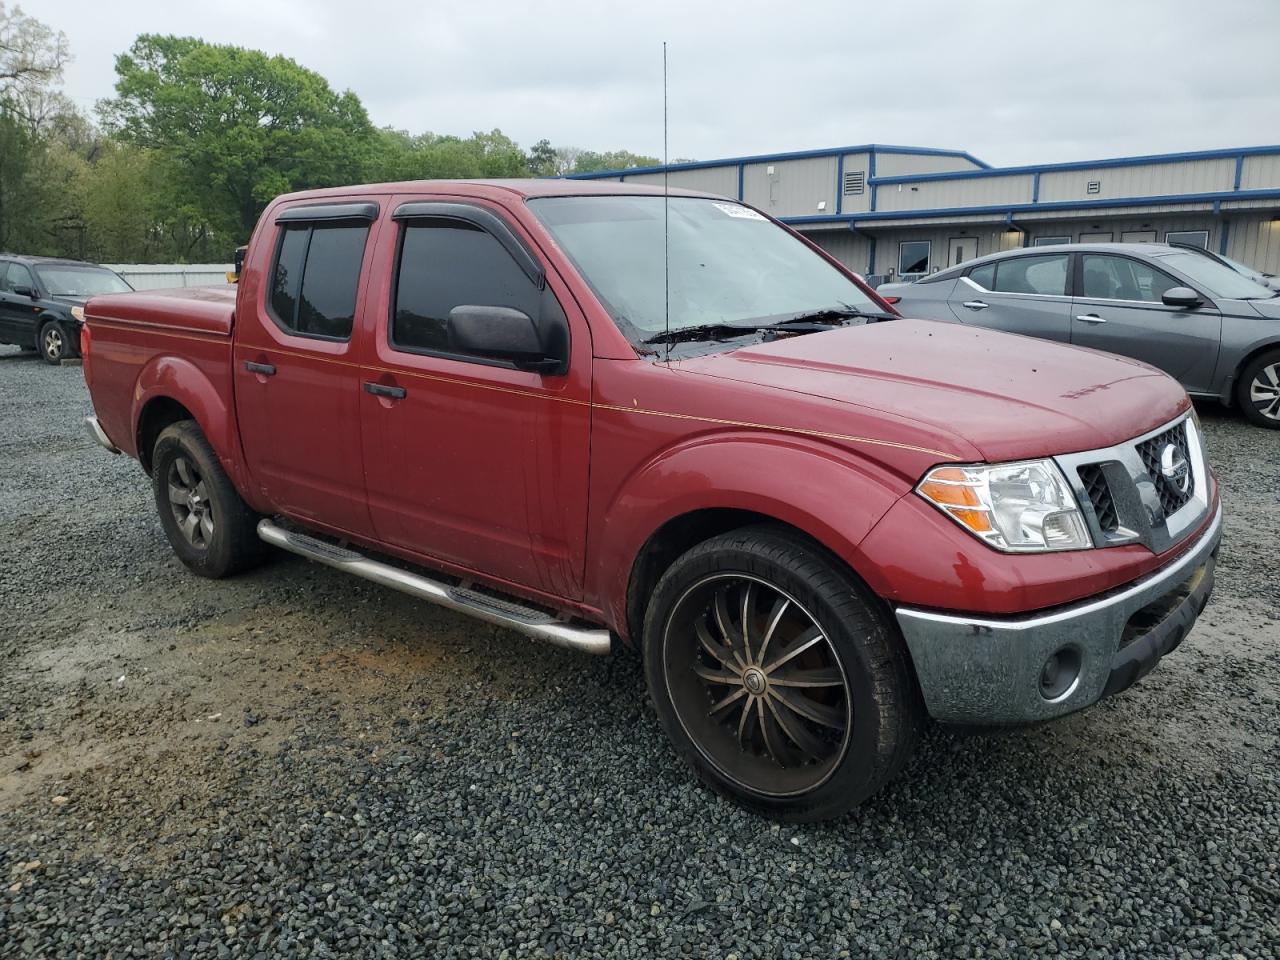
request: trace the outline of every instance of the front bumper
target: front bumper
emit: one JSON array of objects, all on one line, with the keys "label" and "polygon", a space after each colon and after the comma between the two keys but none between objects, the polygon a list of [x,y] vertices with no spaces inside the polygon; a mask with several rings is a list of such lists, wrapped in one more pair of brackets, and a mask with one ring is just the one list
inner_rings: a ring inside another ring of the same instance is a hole
[{"label": "front bumper", "polygon": [[[933,718],[946,722],[983,725],[1031,723],[1073,712],[1132,685],[1184,639],[1210,597],[1222,525],[1220,505],[1208,527],[1181,556],[1136,582],[1085,601],[1028,616],[1004,618],[969,617],[899,606],[895,613],[913,659],[926,705]],[[1052,656],[1070,665],[1075,678],[1053,688],[1053,696],[1042,692],[1042,672]]]}]

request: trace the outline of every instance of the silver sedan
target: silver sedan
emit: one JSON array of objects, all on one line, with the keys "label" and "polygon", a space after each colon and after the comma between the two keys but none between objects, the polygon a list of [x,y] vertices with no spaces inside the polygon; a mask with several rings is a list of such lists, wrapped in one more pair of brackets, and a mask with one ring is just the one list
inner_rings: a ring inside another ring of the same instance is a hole
[{"label": "silver sedan", "polygon": [[978,258],[910,283],[883,285],[877,290],[905,316],[962,323],[1064,342],[1132,357],[1158,367],[1177,379],[1191,395],[1237,405],[1252,423],[1280,430],[1280,294],[1196,250],[1157,244],[1064,244],[1015,250]]}]

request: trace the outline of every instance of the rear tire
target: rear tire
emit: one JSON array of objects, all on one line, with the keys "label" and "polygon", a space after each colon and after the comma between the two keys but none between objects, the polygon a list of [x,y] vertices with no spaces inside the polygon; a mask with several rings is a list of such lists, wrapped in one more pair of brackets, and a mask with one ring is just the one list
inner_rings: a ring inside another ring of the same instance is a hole
[{"label": "rear tire", "polygon": [[1280,350],[1273,350],[1262,354],[1249,363],[1244,369],[1236,387],[1236,400],[1245,418],[1255,425],[1271,429],[1280,429]]},{"label": "rear tire", "polygon": [[661,578],[648,606],[643,637],[646,677],[659,719],[679,752],[711,787],[740,803],[777,818],[798,821],[824,820],[847,812],[880,789],[903,768],[917,741],[925,716],[903,643],[878,600],[854,575],[816,545],[784,528],[761,524],[706,540],[678,558]]},{"label": "rear tire", "polygon": [[74,355],[70,339],[61,323],[52,319],[41,326],[38,336],[38,344],[41,355],[45,362],[51,365],[59,365],[61,361]]},{"label": "rear tire", "polygon": [[215,453],[194,421],[186,420],[170,425],[160,433],[152,452],[153,488],[160,521],[177,556],[193,573],[208,578],[220,578],[241,572],[261,562],[267,549],[256,533],[257,516],[244,502],[224,472]]}]

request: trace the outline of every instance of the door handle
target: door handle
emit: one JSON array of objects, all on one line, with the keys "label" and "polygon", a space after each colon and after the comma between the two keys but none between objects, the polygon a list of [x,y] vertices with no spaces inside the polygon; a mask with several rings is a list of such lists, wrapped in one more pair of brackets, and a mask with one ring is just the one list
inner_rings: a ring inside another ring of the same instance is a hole
[{"label": "door handle", "polygon": [[244,361],[244,367],[247,371],[267,376],[273,376],[276,372],[276,368],[273,364],[250,361]]},{"label": "door handle", "polygon": [[1101,324],[1107,322],[1104,318],[1096,314],[1077,315],[1075,320],[1092,324]]},{"label": "door handle", "polygon": [[988,308],[989,304],[980,300],[972,300],[963,303],[963,306],[972,310],[980,310]]},{"label": "door handle", "polygon": [[393,399],[403,399],[407,394],[406,388],[397,386],[392,386],[366,381],[363,385],[364,390],[371,395],[385,397]]}]

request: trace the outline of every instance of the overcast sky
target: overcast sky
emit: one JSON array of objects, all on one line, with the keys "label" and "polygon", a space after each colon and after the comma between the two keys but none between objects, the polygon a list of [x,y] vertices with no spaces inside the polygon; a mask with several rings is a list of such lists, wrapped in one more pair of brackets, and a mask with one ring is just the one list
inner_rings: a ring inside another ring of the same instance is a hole
[{"label": "overcast sky", "polygon": [[200,3],[144,0],[26,0],[25,9],[67,35],[76,61],[67,69],[65,91],[86,109],[113,91],[113,58],[143,32],[189,35],[286,54],[361,98],[375,124],[459,134],[497,127],[526,147],[544,136],[556,144],[662,155],[661,43],[668,40],[670,64],[670,156],[702,159],[873,142],[965,149],[995,166],[1280,142],[1280,0],[1024,0],[822,0],[621,3],[487,0],[206,0]]}]

